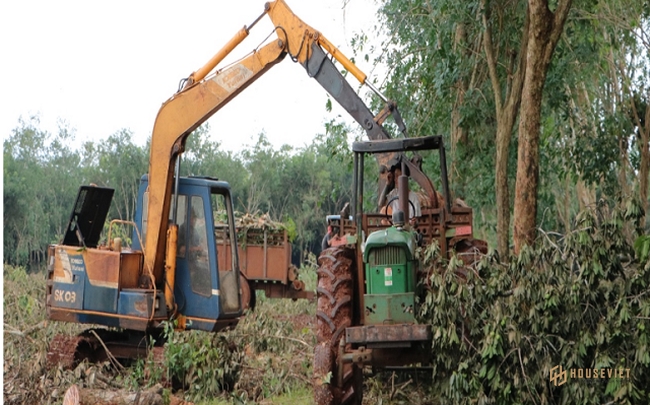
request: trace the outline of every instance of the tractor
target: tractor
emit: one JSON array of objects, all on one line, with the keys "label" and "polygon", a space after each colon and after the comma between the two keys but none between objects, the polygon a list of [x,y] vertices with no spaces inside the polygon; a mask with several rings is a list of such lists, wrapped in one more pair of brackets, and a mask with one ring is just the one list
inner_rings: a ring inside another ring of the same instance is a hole
[{"label": "tractor", "polygon": [[[330,246],[319,255],[317,298],[317,343],[314,354],[314,388],[316,402],[320,405],[361,403],[363,392],[363,368],[368,365],[376,368],[427,363],[431,352],[431,326],[417,323],[418,304],[423,293],[427,274],[418,257],[417,249],[433,243],[439,244],[441,255],[448,258],[455,253],[469,266],[487,252],[487,243],[473,238],[472,223],[472,209],[458,199],[452,205],[447,178],[445,149],[442,136],[417,137],[359,142],[353,143],[354,163],[352,221],[346,212],[331,217],[328,225],[339,231],[330,241]],[[409,169],[414,166],[421,169],[420,150],[438,150],[443,194],[435,191],[429,179],[421,176],[414,179],[424,189],[418,193],[409,190],[409,174],[423,172]],[[374,212],[364,212],[364,156],[373,153],[380,164],[380,187],[378,207]],[[405,152],[414,152],[413,158],[408,159]]]}]

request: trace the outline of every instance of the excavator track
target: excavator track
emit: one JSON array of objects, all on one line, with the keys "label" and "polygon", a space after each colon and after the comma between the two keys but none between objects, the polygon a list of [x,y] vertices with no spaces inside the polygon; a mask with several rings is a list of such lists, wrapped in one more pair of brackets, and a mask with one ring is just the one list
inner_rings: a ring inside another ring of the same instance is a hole
[{"label": "excavator track", "polygon": [[326,249],[319,258],[317,301],[317,343],[314,354],[314,396],[316,404],[323,405],[361,404],[363,381],[361,371],[357,366],[350,364],[339,365],[338,352],[339,344],[345,332],[345,328],[352,325],[352,307],[353,287],[352,270],[354,266],[354,249],[340,247]]},{"label": "excavator track", "polygon": [[73,369],[82,360],[82,356],[80,352],[78,352],[78,348],[85,346],[87,343],[85,337],[79,336],[56,335],[50,344],[46,359],[48,368],[52,368],[60,366],[65,369]]},{"label": "excavator track", "polygon": [[[142,333],[135,333],[131,331],[115,331],[104,329],[89,329],[76,336],[56,335],[50,344],[47,356],[47,364],[49,368],[60,366],[65,369],[74,369],[81,361],[98,362],[104,361],[111,357],[122,360],[127,360],[145,357],[152,348],[148,347],[150,335]],[[155,335],[154,357],[162,357],[157,349],[162,349],[163,342],[159,335]]]}]

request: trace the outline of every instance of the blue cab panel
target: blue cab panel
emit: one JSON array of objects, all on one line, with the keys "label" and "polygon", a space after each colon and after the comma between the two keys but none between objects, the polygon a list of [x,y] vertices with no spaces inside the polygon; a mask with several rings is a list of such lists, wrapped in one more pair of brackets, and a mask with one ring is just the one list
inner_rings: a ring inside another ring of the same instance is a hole
[{"label": "blue cab panel", "polygon": [[83,309],[84,293],[86,274],[83,258],[79,255],[68,254],[66,250],[60,249],[58,259],[60,263],[61,271],[55,273],[53,281],[52,300],[52,306],[56,307],[72,309]]},{"label": "blue cab panel", "polygon": [[72,283],[56,282],[53,283],[53,287],[52,300],[53,298],[52,306],[56,307],[72,309],[83,309],[83,303],[84,285],[83,278],[78,277]]}]

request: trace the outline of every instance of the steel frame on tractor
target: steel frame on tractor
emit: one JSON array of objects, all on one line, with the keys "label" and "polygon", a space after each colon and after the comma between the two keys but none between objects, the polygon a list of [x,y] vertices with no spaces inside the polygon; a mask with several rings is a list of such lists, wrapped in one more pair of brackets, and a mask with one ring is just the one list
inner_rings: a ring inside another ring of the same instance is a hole
[{"label": "steel frame on tractor", "polygon": [[[361,403],[362,380],[361,371],[364,366],[385,367],[427,363],[430,357],[431,325],[417,324],[414,316],[412,322],[401,322],[390,319],[381,324],[374,320],[369,322],[369,310],[364,301],[369,285],[368,275],[365,271],[364,252],[365,244],[371,234],[393,227],[389,215],[382,213],[364,213],[364,155],[369,154],[385,154],[403,161],[407,159],[403,152],[415,152],[423,150],[439,150],[442,194],[436,192],[437,200],[422,206],[421,214],[412,225],[406,225],[406,229],[414,235],[420,246],[439,243],[441,257],[449,257],[452,251],[466,255],[463,260],[469,263],[475,261],[478,255],[486,252],[486,243],[472,239],[472,209],[462,204],[452,204],[448,183],[445,150],[441,135],[426,137],[377,140],[354,142],[352,148],[354,152],[352,218],[344,211],[328,220],[328,225],[338,230],[338,247],[324,251],[321,257],[321,264],[331,267],[320,270],[319,277],[332,273],[339,263],[331,263],[335,260],[351,259],[348,273],[352,281],[351,298],[351,316],[344,330],[338,325],[332,325],[332,334],[327,333],[327,328],[319,326],[319,345],[315,352],[315,373],[328,369],[320,363],[333,360],[333,379],[328,395],[335,399],[331,402],[324,400],[318,403]],[[341,323],[334,310],[328,318],[328,299],[340,306],[346,299],[341,299],[336,289],[328,291],[319,290],[319,322]],[[427,276],[414,256],[416,282],[420,282]],[[348,275],[339,271],[335,284],[345,281]],[[315,399],[320,400],[317,386]],[[408,183],[406,183],[406,193],[408,197]]]}]

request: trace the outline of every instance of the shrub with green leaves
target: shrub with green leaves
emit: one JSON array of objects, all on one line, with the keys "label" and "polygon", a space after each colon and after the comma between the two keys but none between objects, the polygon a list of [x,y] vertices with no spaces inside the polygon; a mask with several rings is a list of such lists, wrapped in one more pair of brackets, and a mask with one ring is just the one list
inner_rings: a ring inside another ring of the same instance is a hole
[{"label": "shrub with green leaves", "polygon": [[[445,270],[431,273],[429,290],[421,307],[420,321],[433,325],[433,394],[448,404],[553,404],[650,403],[650,263],[634,254],[632,231],[641,213],[638,205],[629,204],[625,209],[612,209],[602,206],[583,212],[576,218],[574,230],[566,235],[542,233],[534,248],[525,248],[507,265],[499,262],[495,255],[487,257],[464,280],[456,275],[462,262],[454,258],[447,262],[432,263],[431,253],[428,265],[444,266]],[[630,378],[579,379],[570,377],[570,369],[630,369]],[[559,365],[568,371],[568,382],[557,386],[550,381],[550,369]]]},{"label": "shrub with green leaves", "polygon": [[164,355],[164,365],[165,375],[161,377],[165,380],[177,384],[186,390],[187,395],[195,400],[208,397],[218,396],[223,391],[231,390],[238,379],[244,354],[237,345],[224,334],[215,334],[196,331],[175,331],[171,322],[165,325],[166,340]]}]

